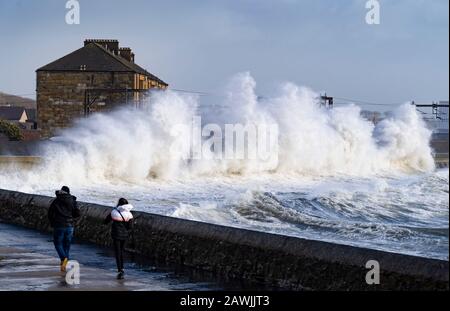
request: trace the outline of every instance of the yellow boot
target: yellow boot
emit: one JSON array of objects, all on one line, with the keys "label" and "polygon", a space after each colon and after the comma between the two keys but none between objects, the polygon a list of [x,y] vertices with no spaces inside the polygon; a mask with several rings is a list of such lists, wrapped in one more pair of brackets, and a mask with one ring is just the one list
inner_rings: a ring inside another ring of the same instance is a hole
[{"label": "yellow boot", "polygon": [[68,262],[68,258],[65,258],[61,263],[61,272],[66,272],[66,266]]}]

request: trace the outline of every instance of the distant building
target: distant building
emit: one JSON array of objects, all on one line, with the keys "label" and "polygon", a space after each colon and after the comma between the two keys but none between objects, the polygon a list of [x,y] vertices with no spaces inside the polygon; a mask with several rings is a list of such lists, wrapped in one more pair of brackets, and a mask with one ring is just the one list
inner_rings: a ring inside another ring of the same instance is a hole
[{"label": "distant building", "polygon": [[19,140],[21,137],[21,128],[23,128],[26,123],[28,119],[26,112],[24,108],[16,107],[0,107],[0,145],[5,145],[6,141],[13,140]]},{"label": "distant building", "polygon": [[[34,121],[34,117],[36,113],[36,109],[28,109],[21,107],[0,107],[0,122],[6,122],[15,125],[20,134],[21,140],[27,141],[40,139],[40,133],[36,129],[36,122]],[[0,128],[0,135],[2,138],[0,140],[4,141],[8,139],[2,129],[4,123]]]},{"label": "distant building", "polygon": [[19,107],[0,107],[0,120],[4,120],[17,125],[24,125],[28,120],[28,116],[25,108]]},{"label": "distant building", "polygon": [[85,40],[83,47],[47,65],[37,69],[37,121],[42,137],[52,136],[57,129],[68,127],[72,124],[73,120],[86,115],[92,112],[110,110],[120,105],[127,104],[139,105],[145,97],[148,90],[155,89],[166,89],[168,84],[139,66],[134,62],[135,56],[130,48],[120,48],[118,40],[94,40]]}]

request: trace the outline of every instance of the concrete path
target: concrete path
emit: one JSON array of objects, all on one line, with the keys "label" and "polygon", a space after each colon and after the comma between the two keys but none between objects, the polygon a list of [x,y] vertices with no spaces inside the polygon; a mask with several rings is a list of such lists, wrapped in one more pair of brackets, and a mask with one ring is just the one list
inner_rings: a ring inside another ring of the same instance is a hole
[{"label": "concrete path", "polygon": [[25,291],[50,290],[65,291],[69,290],[110,291],[149,290],[216,290],[221,288],[216,285],[208,283],[192,283],[185,277],[150,266],[139,266],[128,261],[125,268],[127,277],[123,280],[116,280],[115,263],[112,253],[108,250],[96,247],[92,245],[74,243],[71,257],[80,263],[80,285],[68,285],[65,281],[65,273],[59,271],[59,262],[51,240],[51,236],[9,225],[0,222],[0,291],[14,290]]},{"label": "concrete path", "polygon": [[71,286],[65,282],[65,273],[58,272],[58,259],[47,255],[32,253],[22,249],[12,248],[0,248],[0,290],[8,290],[12,289],[17,290],[86,290],[134,290],[147,289],[157,290],[166,288],[159,288],[155,286],[148,288],[147,284],[137,281],[133,278],[122,281],[114,281],[114,274],[110,271],[81,265],[80,270],[80,284]]}]

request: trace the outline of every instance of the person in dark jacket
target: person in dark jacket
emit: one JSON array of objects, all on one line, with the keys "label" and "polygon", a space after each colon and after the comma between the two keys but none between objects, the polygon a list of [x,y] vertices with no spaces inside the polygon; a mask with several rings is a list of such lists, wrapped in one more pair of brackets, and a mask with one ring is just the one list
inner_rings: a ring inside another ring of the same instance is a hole
[{"label": "person in dark jacket", "polygon": [[117,205],[106,218],[104,222],[106,224],[112,222],[111,235],[113,242],[118,272],[117,279],[123,279],[125,274],[124,269],[124,261],[123,257],[125,246],[125,244],[129,237],[129,233],[132,229],[133,221],[133,216],[130,210],[134,208],[125,198],[120,198]]},{"label": "person in dark jacket", "polygon": [[48,212],[48,218],[53,230],[53,240],[56,250],[61,261],[61,270],[63,273],[66,269],[66,265],[69,260],[70,249],[74,231],[74,220],[80,216],[80,211],[77,205],[76,197],[70,194],[70,190],[67,186],[63,186],[60,190],[55,192],[57,198],[52,202]]}]

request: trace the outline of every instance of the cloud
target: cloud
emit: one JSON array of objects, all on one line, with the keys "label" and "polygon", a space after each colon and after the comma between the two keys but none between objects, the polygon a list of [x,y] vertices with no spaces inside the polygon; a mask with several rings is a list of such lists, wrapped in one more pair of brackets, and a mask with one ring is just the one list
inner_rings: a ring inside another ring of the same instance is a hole
[{"label": "cloud", "polygon": [[[154,1],[134,0],[132,6],[125,2],[99,0],[81,1],[81,26],[69,26],[64,23],[65,7],[61,1],[0,1],[0,33],[3,45],[14,51],[13,57],[1,49],[0,66],[3,72],[16,72],[14,80],[8,75],[0,75],[0,90],[16,93],[31,93],[35,88],[35,69],[79,47],[86,37],[116,38],[135,49],[137,62],[177,87],[208,91],[223,84],[228,77],[237,72],[250,70],[259,82],[258,91],[262,93],[270,92],[271,85],[284,81],[290,81],[311,86],[316,89],[358,97],[371,101],[394,102],[418,98],[436,99],[448,97],[448,0],[381,0],[382,24],[373,28],[365,24],[365,0],[340,1],[330,0],[270,0],[190,1],[178,0]],[[432,83],[424,83],[424,77],[433,77]]]}]

